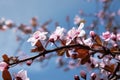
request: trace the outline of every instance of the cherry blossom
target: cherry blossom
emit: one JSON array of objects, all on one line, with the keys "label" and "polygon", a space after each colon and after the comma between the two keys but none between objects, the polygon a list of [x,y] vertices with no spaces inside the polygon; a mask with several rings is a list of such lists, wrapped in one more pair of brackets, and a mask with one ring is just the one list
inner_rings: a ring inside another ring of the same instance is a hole
[{"label": "cherry blossom", "polygon": [[90,31],[90,36],[93,37],[95,36],[95,32],[94,31]]},{"label": "cherry blossom", "polygon": [[120,17],[120,8],[117,13]]},{"label": "cherry blossom", "polygon": [[88,38],[84,40],[85,45],[90,46],[92,46],[93,43],[91,38]]},{"label": "cherry blossom", "polygon": [[107,32],[102,33],[102,37],[105,41],[109,41],[111,37],[111,35],[109,31],[105,31]]},{"label": "cherry blossom", "polygon": [[117,40],[119,40],[120,42],[120,33],[118,33],[117,36]]},{"label": "cherry blossom", "polygon": [[11,28],[14,24],[12,20],[6,20],[5,23],[5,25]]},{"label": "cherry blossom", "polygon": [[77,34],[78,33],[79,33],[78,36],[78,37],[82,37],[87,33],[83,30],[78,30]]},{"label": "cherry blossom", "polygon": [[80,24],[81,19],[77,14],[74,19],[74,24]]},{"label": "cherry blossom", "polygon": [[34,46],[38,40],[45,40],[47,38],[46,35],[48,32],[46,32],[36,31],[27,41],[27,42],[31,42],[31,45]]},{"label": "cherry blossom", "polygon": [[103,19],[105,17],[105,13],[102,9],[101,11],[99,11],[98,15],[97,13],[98,18]]},{"label": "cherry blossom", "polygon": [[74,24],[76,25],[80,25],[80,23],[85,22],[84,19],[80,18],[77,14],[74,19]]},{"label": "cherry blossom", "polygon": [[111,39],[115,41],[116,41],[117,38],[115,34],[112,33],[111,35]]},{"label": "cherry blossom", "polygon": [[84,25],[83,21],[82,24],[81,22],[77,30],[78,36],[78,37],[82,37],[86,34],[84,30],[83,29]]},{"label": "cherry blossom", "polygon": [[54,42],[55,41],[59,39],[62,39],[64,35],[65,29],[60,27],[61,26],[58,26],[55,31],[51,34],[49,40]]},{"label": "cherry blossom", "polygon": [[71,30],[69,30],[66,37],[67,40],[66,43],[67,41],[66,45],[70,44],[73,39],[77,36],[76,34],[76,30],[74,26]]},{"label": "cherry blossom", "polygon": [[85,32],[82,28],[84,27],[84,23],[81,23],[78,28],[77,30],[74,26],[71,30],[68,31],[66,38],[67,39],[66,43],[67,41],[66,45],[67,45],[71,43],[71,41],[73,41],[75,37],[83,37],[85,34]]},{"label": "cherry blossom", "polygon": [[30,80],[27,76],[27,71],[25,70],[21,70],[16,74],[15,75],[15,80]]},{"label": "cherry blossom", "polygon": [[96,73],[91,73],[91,76],[92,80],[95,80],[97,76]]},{"label": "cherry blossom", "polygon": [[8,67],[8,64],[4,62],[0,62],[0,71],[2,71]]}]

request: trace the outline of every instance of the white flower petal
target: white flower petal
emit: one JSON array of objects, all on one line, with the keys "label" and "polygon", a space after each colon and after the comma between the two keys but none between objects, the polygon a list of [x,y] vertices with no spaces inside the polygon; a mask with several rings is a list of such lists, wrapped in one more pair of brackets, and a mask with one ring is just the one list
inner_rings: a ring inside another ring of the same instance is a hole
[{"label": "white flower petal", "polygon": [[22,70],[18,72],[16,76],[17,77],[19,77],[23,80],[29,80],[29,78],[27,76],[27,71],[26,70]]},{"label": "white flower petal", "polygon": [[78,37],[82,37],[85,36],[86,32],[83,30],[81,30],[78,36]]},{"label": "white flower petal", "polygon": [[7,68],[8,64],[4,62],[0,62],[0,71],[3,71],[5,68],[6,66]]},{"label": "white flower petal", "polygon": [[80,26],[79,24],[78,30],[80,30],[84,27],[84,23],[80,23]]}]

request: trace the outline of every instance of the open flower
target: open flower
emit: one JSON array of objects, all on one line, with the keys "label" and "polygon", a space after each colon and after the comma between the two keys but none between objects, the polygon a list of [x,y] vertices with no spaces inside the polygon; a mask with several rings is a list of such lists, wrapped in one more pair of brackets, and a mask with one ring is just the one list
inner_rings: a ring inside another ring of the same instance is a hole
[{"label": "open flower", "polygon": [[31,45],[34,46],[37,42],[39,40],[45,40],[47,38],[46,35],[48,32],[46,32],[36,31],[27,41],[27,42],[31,42]]},{"label": "open flower", "polygon": [[109,31],[102,33],[102,37],[105,41],[109,41],[111,37],[111,35]]},{"label": "open flower", "polygon": [[77,34],[75,33],[77,33],[75,28],[74,27],[70,30],[69,30],[66,37],[67,40],[66,43],[67,41],[66,45],[70,44],[72,40],[76,37],[77,37]]},{"label": "open flower", "polygon": [[81,23],[78,28],[77,30],[78,36],[78,37],[82,37],[86,34],[84,30],[83,31],[84,23]]},{"label": "open flower", "polygon": [[8,64],[4,62],[0,62],[0,71],[2,71],[8,67]]},{"label": "open flower", "polygon": [[120,33],[118,33],[117,36],[117,40],[120,41]]},{"label": "open flower", "polygon": [[62,39],[64,35],[65,29],[60,27],[61,26],[58,26],[55,31],[51,34],[49,39],[51,42],[51,40],[55,41],[59,39]]},{"label": "open flower", "polygon": [[27,71],[26,70],[22,70],[20,71],[16,74],[15,75],[15,80],[30,80],[27,76]]},{"label": "open flower", "polygon": [[86,38],[88,39],[84,40],[85,45],[90,46],[90,48],[93,44],[92,39],[90,38]]},{"label": "open flower", "polygon": [[74,19],[74,24],[80,24],[81,19],[77,14]]},{"label": "open flower", "polygon": [[74,38],[79,37],[83,37],[85,35],[85,31],[83,30],[84,24],[85,23],[81,23],[78,28],[79,29],[75,29],[74,27],[70,30],[68,32],[66,38],[67,39],[66,43],[67,41],[66,45],[70,44],[73,39],[74,41]]}]

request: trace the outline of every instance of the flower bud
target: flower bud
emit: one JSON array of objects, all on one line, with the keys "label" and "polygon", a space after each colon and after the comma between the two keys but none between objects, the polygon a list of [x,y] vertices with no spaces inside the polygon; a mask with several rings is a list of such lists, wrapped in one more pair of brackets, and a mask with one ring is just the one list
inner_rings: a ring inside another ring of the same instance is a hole
[{"label": "flower bud", "polygon": [[78,75],[75,75],[74,78],[74,80],[80,80]]},{"label": "flower bud", "polygon": [[29,66],[31,65],[33,61],[31,60],[29,60],[25,63]]},{"label": "flower bud", "polygon": [[91,37],[95,37],[95,32],[94,31],[90,31],[90,35]]},{"label": "flower bud", "polygon": [[117,38],[115,34],[111,34],[111,39],[115,41],[117,40]]},{"label": "flower bud", "polygon": [[94,73],[91,74],[91,79],[94,80],[96,79],[96,74]]},{"label": "flower bud", "polygon": [[86,72],[85,71],[81,71],[80,74],[80,76],[84,79],[86,79]]},{"label": "flower bud", "polygon": [[120,76],[120,71],[117,71],[116,74],[118,76]]}]

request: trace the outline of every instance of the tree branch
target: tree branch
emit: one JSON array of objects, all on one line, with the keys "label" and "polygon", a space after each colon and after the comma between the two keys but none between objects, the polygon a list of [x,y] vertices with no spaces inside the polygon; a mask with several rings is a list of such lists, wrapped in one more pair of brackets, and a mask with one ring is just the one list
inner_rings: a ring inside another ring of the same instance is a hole
[{"label": "tree branch", "polygon": [[46,50],[42,52],[41,52],[37,55],[32,57],[21,60],[19,60],[16,62],[11,63],[9,64],[10,66],[24,62],[29,60],[33,60],[39,57],[44,55],[58,50],[65,49],[66,48],[67,49],[75,47],[80,47],[81,48],[90,50],[94,51],[96,51],[92,49],[88,46],[83,45],[79,44],[74,44],[76,45],[69,45],[60,47],[50,50]]}]

